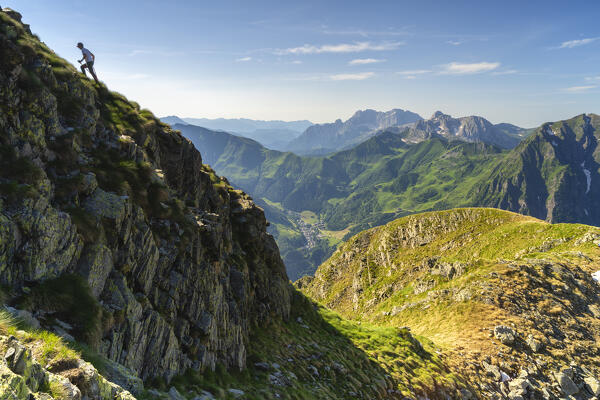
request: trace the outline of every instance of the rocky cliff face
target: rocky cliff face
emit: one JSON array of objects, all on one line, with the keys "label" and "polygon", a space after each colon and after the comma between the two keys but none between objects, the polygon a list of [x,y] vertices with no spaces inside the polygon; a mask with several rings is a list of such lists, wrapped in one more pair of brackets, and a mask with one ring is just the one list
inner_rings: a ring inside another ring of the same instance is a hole
[{"label": "rocky cliff face", "polygon": [[437,110],[430,119],[419,121],[405,133],[407,141],[412,142],[417,142],[429,139],[433,137],[440,136],[448,138],[454,138],[471,142],[481,142],[496,145],[502,148],[509,149],[515,147],[519,142],[521,138],[517,135],[511,135],[506,132],[506,126],[497,127],[484,118],[476,116],[454,118]]},{"label": "rocky cliff face", "polygon": [[288,144],[288,150],[301,154],[307,154],[320,151],[321,153],[337,151],[360,143],[375,135],[378,130],[396,126],[410,124],[418,121],[422,119],[418,114],[412,112],[399,109],[395,109],[387,112],[378,112],[374,110],[359,110],[349,119],[343,122],[339,119],[333,123],[321,124],[314,125],[310,127],[301,135]]},{"label": "rocky cliff face", "polygon": [[[81,321],[71,314],[74,329],[103,355],[132,369],[143,378],[160,377],[169,378],[190,368],[214,368],[216,363],[238,368],[245,367],[248,339],[252,327],[274,318],[286,317],[290,310],[290,286],[274,239],[267,234],[264,214],[245,193],[234,189],[202,162],[201,155],[188,140],[127,99],[83,78],[72,66],[48,49],[21,21],[20,14],[5,8],[0,14],[0,283],[7,289],[8,301],[30,304],[41,319],[52,317],[60,306],[39,296],[45,282],[71,282],[64,276],[82,276],[99,306],[97,314]],[[69,293],[73,288],[66,284],[61,293]]]}]

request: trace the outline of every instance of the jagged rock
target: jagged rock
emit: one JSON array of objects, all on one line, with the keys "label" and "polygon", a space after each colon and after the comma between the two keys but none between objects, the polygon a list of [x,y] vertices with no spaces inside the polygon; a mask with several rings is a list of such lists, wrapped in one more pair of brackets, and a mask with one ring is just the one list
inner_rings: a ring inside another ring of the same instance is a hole
[{"label": "jagged rock", "polygon": [[20,399],[27,399],[31,392],[27,386],[24,379],[20,376],[16,374],[7,367],[5,363],[0,363],[0,393],[2,396],[10,394],[15,396],[13,398]]},{"label": "jagged rock", "polygon": [[595,318],[600,318],[600,307],[595,304],[591,304],[587,306],[589,310]]},{"label": "jagged rock", "polygon": [[215,400],[215,398],[212,394],[212,393],[205,391],[201,391],[203,392],[199,395],[194,397],[192,400]]},{"label": "jagged rock", "polygon": [[[91,364],[79,359],[57,359],[45,367],[38,363],[32,354],[42,354],[37,346],[44,346],[40,343],[28,341],[25,335],[25,341],[13,336],[8,338],[0,335],[0,347],[5,347],[7,350],[0,362],[0,398],[4,400],[3,394],[14,392],[17,397],[12,397],[8,399],[27,399],[30,394],[34,398],[44,400],[48,398],[38,392],[45,390],[52,385],[60,387],[66,399],[77,400],[81,399],[98,400],[134,400],[133,396],[121,387],[101,376]],[[22,336],[26,334],[20,330]]]},{"label": "jagged rock", "polygon": [[268,378],[271,385],[277,386],[281,387],[288,386],[291,384],[289,379],[280,371],[277,371],[272,374],[269,374]]},{"label": "jagged rock", "polygon": [[516,338],[516,334],[515,330],[507,326],[499,325],[494,328],[494,336],[504,344],[507,345],[511,345],[515,342]]},{"label": "jagged rock", "polygon": [[565,395],[570,396],[575,394],[579,392],[578,386],[573,382],[572,375],[572,369],[565,369],[555,374],[555,378],[559,385],[561,390]]},{"label": "jagged rock", "polygon": [[535,353],[539,352],[542,350],[543,346],[542,342],[541,342],[533,337],[533,335],[529,334],[527,340],[527,344],[531,350]]},{"label": "jagged rock", "polygon": [[271,366],[269,363],[263,362],[256,362],[255,364],[254,362],[254,367],[259,370],[265,371],[269,371],[271,370]]},{"label": "jagged rock", "polygon": [[501,370],[497,366],[490,364],[484,360],[481,364],[482,364],[483,369],[485,370],[487,374],[493,377],[495,381],[501,381],[502,377],[502,375]]},{"label": "jagged rock", "polygon": [[337,362],[333,362],[332,364],[332,368],[337,372],[343,375],[347,374],[348,372],[345,366]]},{"label": "jagged rock", "polygon": [[594,377],[590,376],[584,378],[584,381],[587,389],[592,395],[596,396],[600,396],[600,381]]},{"label": "jagged rock", "polygon": [[87,281],[92,293],[95,297],[99,297],[103,290],[106,281],[113,268],[113,260],[111,250],[106,246],[102,244],[93,244],[85,247],[83,254],[79,262],[79,271]]}]

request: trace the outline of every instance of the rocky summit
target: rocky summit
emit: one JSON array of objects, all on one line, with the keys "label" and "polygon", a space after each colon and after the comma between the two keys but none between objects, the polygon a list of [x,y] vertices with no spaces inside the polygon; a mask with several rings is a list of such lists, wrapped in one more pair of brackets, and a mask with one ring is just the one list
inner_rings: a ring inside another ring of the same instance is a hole
[{"label": "rocky summit", "polygon": [[415,143],[435,137],[443,137],[463,140],[471,142],[481,142],[498,146],[498,147],[508,149],[514,148],[526,134],[526,130],[512,125],[506,124],[494,125],[484,118],[477,116],[471,116],[458,118],[454,118],[437,110],[430,119],[418,121],[405,132],[404,132],[407,142]]}]

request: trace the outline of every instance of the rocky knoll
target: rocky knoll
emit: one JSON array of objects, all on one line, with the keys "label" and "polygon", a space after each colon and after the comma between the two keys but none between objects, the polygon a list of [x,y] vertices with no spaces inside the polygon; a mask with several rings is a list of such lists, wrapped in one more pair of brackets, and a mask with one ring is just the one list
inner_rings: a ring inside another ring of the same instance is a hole
[{"label": "rocky knoll", "polygon": [[[232,369],[245,367],[249,336],[253,327],[275,318],[286,318],[290,311],[290,287],[275,241],[267,233],[265,216],[246,194],[233,188],[203,163],[200,154],[189,141],[157,120],[150,112],[101,85],[94,85],[44,45],[21,21],[19,13],[5,8],[0,13],[0,281],[5,300],[16,307],[33,311],[36,319],[52,328],[59,317],[72,329],[60,328],[63,334],[85,342],[106,357],[129,368],[145,380],[157,377],[167,380],[189,368],[214,368],[217,363]],[[79,313],[85,299],[88,308]]]},{"label": "rocky knoll", "polygon": [[472,394],[482,398],[537,399],[571,398],[582,399],[596,398],[600,391],[599,349],[597,344],[600,337],[600,286],[593,276],[600,268],[600,229],[584,225],[566,224],[552,225],[536,219],[494,209],[472,208],[420,214],[406,217],[356,235],[340,248],[317,271],[314,278],[305,277],[296,284],[301,290],[313,298],[351,318],[384,326],[408,327],[414,333],[425,336],[441,347],[444,360],[460,375],[470,382]]}]

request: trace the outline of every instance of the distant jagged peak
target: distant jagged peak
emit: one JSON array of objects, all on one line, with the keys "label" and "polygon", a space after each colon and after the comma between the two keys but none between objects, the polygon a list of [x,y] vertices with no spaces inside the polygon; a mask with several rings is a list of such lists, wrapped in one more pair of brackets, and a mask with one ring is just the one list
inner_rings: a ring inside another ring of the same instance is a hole
[{"label": "distant jagged peak", "polygon": [[[358,110],[345,122],[363,122],[361,121],[370,122],[375,122],[382,119],[387,119],[396,117],[417,116],[419,120],[423,118],[410,111],[398,108],[393,109],[386,111],[379,111],[372,109],[368,108],[363,110]],[[336,123],[341,120],[337,119]]]},{"label": "distant jagged peak", "polygon": [[430,119],[432,120],[434,119],[438,119],[444,117],[450,117],[451,119],[451,116],[447,114],[443,113],[443,112],[438,110],[434,112]]},{"label": "distant jagged peak", "polygon": [[416,142],[428,139],[434,136],[441,136],[473,142],[482,142],[499,146],[503,148],[514,148],[519,141],[519,138],[512,136],[503,129],[496,126],[483,117],[474,115],[456,118],[437,110],[433,114],[430,119],[418,121],[411,129],[407,139],[411,142]]}]

